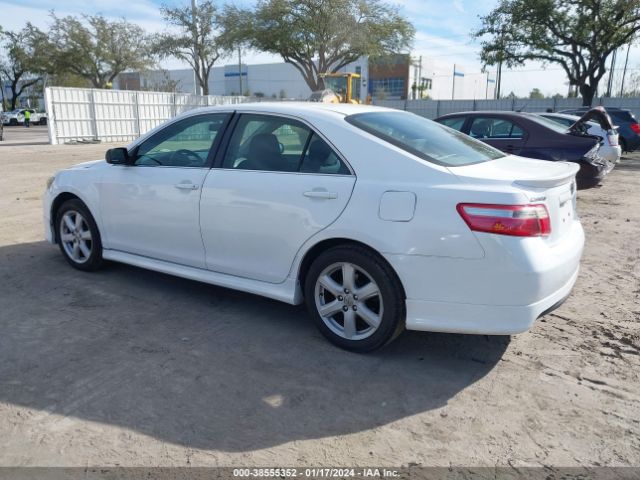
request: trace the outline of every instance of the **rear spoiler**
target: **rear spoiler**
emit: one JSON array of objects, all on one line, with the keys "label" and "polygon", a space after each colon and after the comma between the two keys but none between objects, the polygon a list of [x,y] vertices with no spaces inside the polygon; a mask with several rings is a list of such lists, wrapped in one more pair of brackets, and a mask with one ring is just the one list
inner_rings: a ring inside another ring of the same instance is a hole
[{"label": "rear spoiler", "polygon": [[579,166],[577,163],[569,162],[554,162],[558,164],[562,163],[566,165],[567,169],[564,171],[551,176],[541,178],[521,179],[516,179],[514,183],[521,186],[540,188],[550,188],[563,185],[572,182],[579,170]]},{"label": "rear spoiler", "polygon": [[570,128],[570,131],[581,131],[583,125],[584,125],[589,121],[593,121],[599,124],[602,129],[606,131],[614,130],[614,127],[612,121],[610,117],[602,105],[589,110],[581,116],[579,120],[574,123]]}]

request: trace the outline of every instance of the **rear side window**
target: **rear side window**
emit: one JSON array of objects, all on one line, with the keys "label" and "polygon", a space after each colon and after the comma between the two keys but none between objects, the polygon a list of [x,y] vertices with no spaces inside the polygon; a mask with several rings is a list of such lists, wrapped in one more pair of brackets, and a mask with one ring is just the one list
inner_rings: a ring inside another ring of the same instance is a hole
[{"label": "rear side window", "polygon": [[407,112],[371,112],[347,116],[346,120],[353,125],[385,141],[425,160],[444,166],[461,166],[484,162],[506,156],[501,151],[459,132],[453,131],[435,122]]},{"label": "rear side window", "polygon": [[544,126],[559,133],[567,133],[567,128],[564,126],[548,118],[541,116],[533,114],[522,114],[527,116],[528,119]]}]

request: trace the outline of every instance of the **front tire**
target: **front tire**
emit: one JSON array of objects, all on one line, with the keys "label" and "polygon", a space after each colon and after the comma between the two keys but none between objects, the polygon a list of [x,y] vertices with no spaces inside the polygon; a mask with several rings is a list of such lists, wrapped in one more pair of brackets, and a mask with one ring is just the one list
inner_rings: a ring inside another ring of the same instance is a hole
[{"label": "front tire", "polygon": [[404,328],[406,315],[404,297],[400,282],[394,272],[383,259],[376,254],[362,247],[354,245],[346,245],[332,248],[324,252],[315,259],[308,271],[305,281],[305,300],[309,311],[320,332],[331,342],[344,349],[361,353],[372,351],[385,345],[398,336]]},{"label": "front tire", "polygon": [[56,213],[56,237],[61,251],[66,260],[75,268],[85,271],[93,271],[99,269],[103,264],[101,237],[94,219],[85,204],[77,199],[72,199],[63,203]]}]

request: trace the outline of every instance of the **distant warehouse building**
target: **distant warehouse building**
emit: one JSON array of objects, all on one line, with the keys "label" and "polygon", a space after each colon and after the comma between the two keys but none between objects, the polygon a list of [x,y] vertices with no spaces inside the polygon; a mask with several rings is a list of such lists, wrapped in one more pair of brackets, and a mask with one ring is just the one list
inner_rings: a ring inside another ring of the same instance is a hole
[{"label": "distant warehouse building", "polygon": [[[378,99],[417,99],[421,98],[444,99],[494,98],[494,84],[486,73],[465,73],[464,66],[440,63],[429,58],[406,54],[399,54],[381,57],[363,57],[345,67],[340,71],[360,73],[361,77],[360,95],[363,102],[368,95]],[[297,69],[288,63],[271,63],[269,64],[247,65],[230,64],[213,68],[209,79],[209,90],[211,95],[251,95],[269,98],[307,99],[312,92]],[[190,69],[178,69],[142,72],[128,72],[120,74],[114,83],[114,88],[125,90],[158,90],[191,93],[195,91],[194,72]]]}]

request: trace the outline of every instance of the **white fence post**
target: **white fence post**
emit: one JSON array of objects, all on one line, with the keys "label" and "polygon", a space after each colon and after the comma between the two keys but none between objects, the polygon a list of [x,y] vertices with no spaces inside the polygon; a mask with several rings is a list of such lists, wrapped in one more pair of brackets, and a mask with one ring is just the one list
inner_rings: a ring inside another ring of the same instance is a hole
[{"label": "white fence post", "polygon": [[99,140],[99,135],[97,123],[97,114],[95,102],[94,91],[92,88],[89,95],[90,103],[91,121],[93,133],[93,137],[95,140]]},{"label": "white fence post", "polygon": [[44,94],[45,106],[45,110],[47,113],[47,121],[49,142],[52,146],[58,144],[58,139],[56,135],[56,125],[55,104],[53,98],[53,93],[50,87],[46,87]]},{"label": "white fence post", "polygon": [[138,136],[140,136],[142,132],[141,131],[140,112],[139,107],[139,93],[135,91],[134,98],[134,112],[135,118],[136,132]]}]

